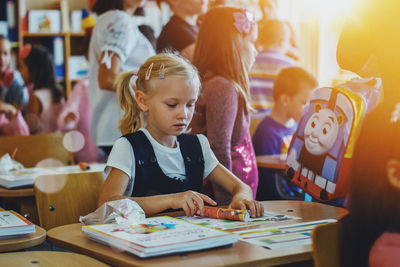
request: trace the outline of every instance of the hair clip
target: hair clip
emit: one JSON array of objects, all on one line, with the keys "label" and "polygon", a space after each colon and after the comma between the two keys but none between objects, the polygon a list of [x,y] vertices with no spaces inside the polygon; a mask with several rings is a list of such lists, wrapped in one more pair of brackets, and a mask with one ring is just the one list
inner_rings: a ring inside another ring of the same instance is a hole
[{"label": "hair clip", "polygon": [[147,82],[150,78],[151,73],[154,63],[151,63],[151,64],[148,68],[146,72],[145,79]]},{"label": "hair clip", "polygon": [[232,13],[235,20],[234,23],[235,28],[241,33],[247,34],[250,32],[252,24],[256,24],[254,16],[249,12],[247,10],[243,10],[241,11]]},{"label": "hair clip", "polygon": [[20,49],[19,54],[19,58],[23,60],[26,59],[29,55],[31,51],[32,47],[32,45],[30,44],[26,44]]},{"label": "hair clip", "polygon": [[138,76],[138,72],[140,71],[136,69],[132,71],[132,75],[137,76]]},{"label": "hair clip", "polygon": [[159,73],[159,77],[160,79],[164,79],[165,77],[165,68],[163,62],[160,67]]}]

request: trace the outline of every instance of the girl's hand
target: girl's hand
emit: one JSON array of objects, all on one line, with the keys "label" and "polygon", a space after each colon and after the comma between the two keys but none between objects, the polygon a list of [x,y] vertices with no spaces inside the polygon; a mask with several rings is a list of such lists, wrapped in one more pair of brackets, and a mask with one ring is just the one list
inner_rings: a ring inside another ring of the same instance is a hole
[{"label": "girl's hand", "polygon": [[264,213],[264,209],[263,204],[255,200],[248,199],[239,195],[235,195],[237,196],[234,196],[228,208],[238,209],[245,210],[250,210],[250,214],[252,218],[259,217],[263,215]]},{"label": "girl's hand", "polygon": [[7,116],[11,118],[13,118],[17,113],[17,109],[12,105],[7,103],[1,102],[0,103],[0,113],[6,113]]},{"label": "girl's hand", "polygon": [[211,205],[215,206],[217,203],[209,197],[203,194],[197,192],[191,191],[185,191],[185,192],[173,194],[171,200],[171,208],[176,209],[182,208],[187,216],[193,216],[196,214],[198,214],[202,216],[204,215],[204,201]]}]

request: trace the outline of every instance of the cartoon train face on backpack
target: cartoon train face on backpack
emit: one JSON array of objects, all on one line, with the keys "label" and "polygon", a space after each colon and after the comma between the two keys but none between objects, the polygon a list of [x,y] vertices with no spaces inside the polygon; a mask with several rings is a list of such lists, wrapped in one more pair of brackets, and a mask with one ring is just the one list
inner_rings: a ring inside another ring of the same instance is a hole
[{"label": "cartoon train face on backpack", "polygon": [[326,153],[331,149],[335,142],[337,137],[339,128],[343,121],[343,116],[341,113],[337,117],[332,110],[328,109],[323,109],[321,104],[317,103],[314,107],[314,113],[307,122],[304,131],[305,147],[310,154],[315,155],[322,155]]},{"label": "cartoon train face on backpack", "polygon": [[322,200],[327,200],[330,194],[334,193],[336,185],[336,181],[340,166],[346,147],[353,121],[353,109],[351,103],[347,97],[340,92],[327,88],[320,88],[313,93],[299,123],[298,128],[290,148],[287,163],[288,167],[287,174],[292,181],[316,197]]}]

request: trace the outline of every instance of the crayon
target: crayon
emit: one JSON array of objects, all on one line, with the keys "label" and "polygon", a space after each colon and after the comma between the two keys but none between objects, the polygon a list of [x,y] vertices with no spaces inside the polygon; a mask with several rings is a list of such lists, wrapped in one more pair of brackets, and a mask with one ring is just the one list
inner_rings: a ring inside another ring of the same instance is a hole
[{"label": "crayon", "polygon": [[204,206],[204,216],[211,218],[221,219],[234,220],[247,222],[250,218],[250,214],[247,210],[229,209],[225,209],[216,207]]},{"label": "crayon", "polygon": [[90,165],[88,163],[84,162],[79,162],[78,164],[81,170],[89,170],[90,169]]}]

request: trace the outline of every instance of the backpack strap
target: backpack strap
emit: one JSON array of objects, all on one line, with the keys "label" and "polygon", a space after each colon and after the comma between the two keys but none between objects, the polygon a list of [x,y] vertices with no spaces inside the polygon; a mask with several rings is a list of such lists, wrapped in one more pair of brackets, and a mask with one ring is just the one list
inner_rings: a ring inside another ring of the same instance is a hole
[{"label": "backpack strap", "polygon": [[177,181],[168,179],[162,171],[157,162],[157,159],[155,155],[154,150],[150,142],[146,136],[141,130],[124,136],[130,143],[135,156],[135,178],[133,187],[132,196],[138,197],[170,193],[174,193],[174,189],[179,191],[182,186]]},{"label": "backpack strap", "polygon": [[188,190],[201,191],[204,171],[204,160],[200,142],[196,135],[189,135],[187,134],[178,136],[178,139],[182,156],[184,160],[186,176],[186,178],[183,182],[172,179],[166,176],[161,169],[159,165],[152,145],[146,136],[142,131],[140,131],[123,136],[128,139],[134,152],[135,158],[135,178],[132,196],[146,196],[158,194],[164,194],[180,192]]}]

